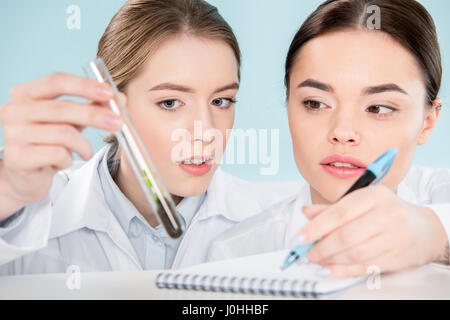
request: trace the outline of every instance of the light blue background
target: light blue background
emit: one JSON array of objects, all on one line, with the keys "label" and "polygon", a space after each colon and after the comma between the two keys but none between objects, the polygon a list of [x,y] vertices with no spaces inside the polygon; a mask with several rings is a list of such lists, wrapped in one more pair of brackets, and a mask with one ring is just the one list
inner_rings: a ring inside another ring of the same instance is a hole
[{"label": "light blue background", "polygon": [[[277,175],[267,176],[260,175],[260,165],[226,165],[225,170],[243,178],[254,180],[293,180],[301,178],[294,163],[286,113],[283,79],[284,60],[291,39],[304,20],[322,1],[316,0],[210,0],[234,29],[241,47],[243,57],[241,89],[238,98],[235,128],[278,128],[280,132],[280,168]],[[2,0],[0,6],[0,40],[2,44],[0,51],[0,106],[8,101],[9,91],[13,85],[29,81],[55,71],[62,71],[82,75],[81,66],[96,55],[97,43],[113,15],[125,1],[121,0],[39,0]],[[440,95],[444,103],[444,108],[432,137],[428,144],[417,148],[414,163],[432,167],[450,167],[450,148],[447,140],[450,135],[449,86],[450,67],[447,62],[450,57],[450,39],[448,35],[450,28],[450,0],[424,0],[420,1],[430,12],[436,22],[441,47],[444,72]],[[81,30],[70,30],[65,26],[69,15],[66,10],[70,4],[78,5],[81,10]],[[83,134],[92,141],[95,152],[104,145],[102,139],[109,133],[88,127]],[[3,145],[3,137],[0,132],[0,145]]]}]

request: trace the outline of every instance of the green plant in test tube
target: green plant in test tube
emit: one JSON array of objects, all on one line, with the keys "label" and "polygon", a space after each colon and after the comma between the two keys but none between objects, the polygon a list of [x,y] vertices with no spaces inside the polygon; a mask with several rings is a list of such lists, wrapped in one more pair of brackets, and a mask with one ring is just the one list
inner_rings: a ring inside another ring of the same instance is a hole
[{"label": "green plant in test tube", "polygon": [[159,200],[156,194],[155,193],[151,182],[147,175],[146,171],[144,170],[142,170],[142,175],[143,173],[144,180],[149,187],[152,192],[150,192],[152,197],[156,204]]}]

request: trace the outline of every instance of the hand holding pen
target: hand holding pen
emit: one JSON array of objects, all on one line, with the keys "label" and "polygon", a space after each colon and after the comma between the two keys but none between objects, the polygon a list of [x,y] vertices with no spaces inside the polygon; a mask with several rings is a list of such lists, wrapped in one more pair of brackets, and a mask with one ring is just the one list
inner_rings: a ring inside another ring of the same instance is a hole
[{"label": "hand holding pen", "polygon": [[428,262],[439,262],[446,247],[445,231],[435,213],[427,207],[411,204],[401,199],[387,187],[379,185],[352,191],[332,205],[315,205],[303,208],[303,212],[310,222],[297,233],[298,245],[307,246],[301,253],[304,261],[311,263],[317,263],[329,270],[332,278],[360,276],[366,275],[370,272],[380,272],[393,271],[424,264]]},{"label": "hand holding pen", "polygon": [[[397,151],[398,150],[394,148],[387,151],[373,162],[358,179],[347,191],[341,198],[341,199],[352,192],[370,185],[374,185],[381,181],[388,172],[395,158]],[[306,263],[307,261],[305,255],[314,245],[314,241],[305,245],[301,245],[304,241],[304,235],[298,241],[299,245],[295,246],[287,256],[282,266],[282,270],[286,269],[298,260],[301,259],[300,263]]]}]

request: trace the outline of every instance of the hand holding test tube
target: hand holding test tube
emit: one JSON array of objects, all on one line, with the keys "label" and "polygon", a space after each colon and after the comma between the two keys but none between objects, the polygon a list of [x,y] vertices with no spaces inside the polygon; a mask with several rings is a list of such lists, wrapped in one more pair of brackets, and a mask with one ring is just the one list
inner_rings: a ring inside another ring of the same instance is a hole
[{"label": "hand holding test tube", "polygon": [[185,227],[176,210],[176,207],[170,194],[165,187],[142,140],[139,135],[126,106],[120,101],[117,88],[113,80],[102,59],[99,58],[88,63],[83,69],[88,76],[95,79],[100,82],[109,84],[113,90],[114,96],[110,99],[108,103],[113,112],[121,116],[124,124],[120,131],[114,133],[131,166],[148,201],[159,222],[171,238],[178,238],[183,234]]}]

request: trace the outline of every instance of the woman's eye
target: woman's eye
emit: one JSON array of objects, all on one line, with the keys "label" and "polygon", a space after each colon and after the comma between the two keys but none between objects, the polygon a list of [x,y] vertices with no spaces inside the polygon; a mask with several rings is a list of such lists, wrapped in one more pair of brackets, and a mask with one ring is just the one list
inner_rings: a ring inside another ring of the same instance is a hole
[{"label": "woman's eye", "polygon": [[164,109],[168,110],[172,110],[178,108],[181,102],[180,101],[175,99],[170,99],[172,100],[166,100],[158,103],[159,106]]},{"label": "woman's eye", "polygon": [[323,109],[327,107],[327,105],[318,101],[312,100],[306,100],[302,102],[306,108],[310,110],[318,110]]},{"label": "woman's eye", "polygon": [[375,105],[367,108],[367,111],[371,113],[380,114],[385,114],[390,113],[394,111],[395,111],[395,109],[390,107],[379,105]]},{"label": "woman's eye", "polygon": [[224,109],[228,108],[236,102],[234,99],[228,98],[216,98],[218,99],[214,99],[212,102],[213,105]]}]

